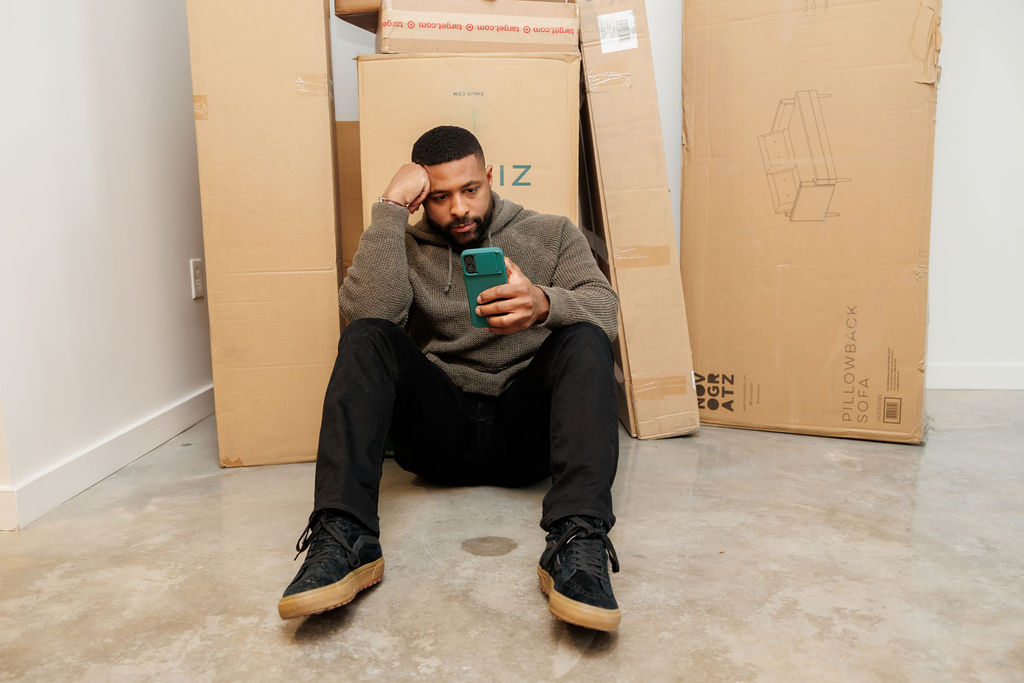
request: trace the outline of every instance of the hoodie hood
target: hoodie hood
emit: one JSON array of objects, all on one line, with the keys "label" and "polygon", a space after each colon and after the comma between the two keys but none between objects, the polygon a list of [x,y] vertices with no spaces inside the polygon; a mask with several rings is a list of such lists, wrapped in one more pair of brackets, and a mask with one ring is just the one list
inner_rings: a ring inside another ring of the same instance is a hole
[{"label": "hoodie hood", "polygon": [[[424,217],[414,225],[408,225],[405,231],[421,244],[428,244],[447,249],[448,270],[446,284],[443,292],[447,295],[451,290],[455,267],[455,258],[452,245],[443,235],[432,228],[426,221],[424,208]],[[499,195],[492,190],[493,212],[491,220],[480,240],[480,244],[489,244],[491,239],[505,229],[522,210],[521,206],[509,201],[502,200]]]},{"label": "hoodie hood", "polygon": [[[481,243],[485,243],[506,228],[522,210],[521,206],[510,201],[504,200],[492,189],[492,196],[494,204],[494,210],[490,224],[481,239]],[[443,234],[436,231],[426,222],[425,218],[421,218],[416,224],[407,226],[406,232],[420,243],[435,245],[439,247],[452,247]]]}]

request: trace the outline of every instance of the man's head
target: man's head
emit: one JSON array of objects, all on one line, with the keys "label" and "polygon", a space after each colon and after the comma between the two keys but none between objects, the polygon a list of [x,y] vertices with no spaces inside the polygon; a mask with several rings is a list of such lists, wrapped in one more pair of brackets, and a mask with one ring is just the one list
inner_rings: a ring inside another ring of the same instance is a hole
[{"label": "man's head", "polygon": [[427,223],[460,248],[479,241],[485,233],[493,214],[491,189],[492,167],[486,166],[482,147],[474,135],[463,128],[452,126],[439,126],[425,133],[417,140],[412,149],[412,161],[426,169],[430,182],[430,192],[423,203]]}]

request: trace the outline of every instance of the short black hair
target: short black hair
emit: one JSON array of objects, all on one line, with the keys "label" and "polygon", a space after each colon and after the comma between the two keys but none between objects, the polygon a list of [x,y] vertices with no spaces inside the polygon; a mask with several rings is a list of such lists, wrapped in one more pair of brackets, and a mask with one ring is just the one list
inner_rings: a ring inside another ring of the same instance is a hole
[{"label": "short black hair", "polygon": [[434,128],[421,135],[412,148],[411,162],[425,166],[445,163],[462,159],[470,155],[476,155],[484,164],[484,156],[482,148],[478,140],[470,131],[457,126],[443,125]]}]

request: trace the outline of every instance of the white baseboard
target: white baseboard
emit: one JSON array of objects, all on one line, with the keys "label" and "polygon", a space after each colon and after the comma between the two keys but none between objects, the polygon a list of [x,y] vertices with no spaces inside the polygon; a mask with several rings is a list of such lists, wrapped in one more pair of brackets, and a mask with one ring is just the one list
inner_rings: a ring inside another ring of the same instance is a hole
[{"label": "white baseboard", "polygon": [[214,409],[212,384],[126,428],[114,436],[67,459],[61,463],[13,487],[0,487],[0,530],[23,528],[39,517],[75,496],[211,414]]},{"label": "white baseboard", "polygon": [[0,488],[0,531],[9,531],[17,529],[16,496],[15,490],[10,487],[4,486]]},{"label": "white baseboard", "polygon": [[1024,390],[1024,364],[929,364],[926,371],[926,388],[932,390]]}]

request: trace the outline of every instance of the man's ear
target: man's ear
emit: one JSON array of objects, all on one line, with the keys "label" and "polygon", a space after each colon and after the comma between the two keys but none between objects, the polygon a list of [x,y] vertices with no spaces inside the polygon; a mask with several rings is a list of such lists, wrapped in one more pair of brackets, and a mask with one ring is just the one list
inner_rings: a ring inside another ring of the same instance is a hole
[{"label": "man's ear", "polygon": [[489,187],[493,187],[493,165],[487,165],[486,170],[486,176]]}]

